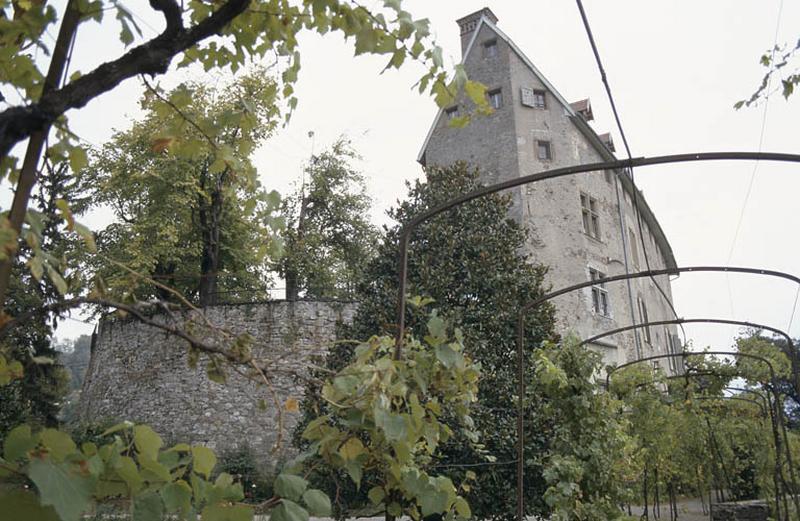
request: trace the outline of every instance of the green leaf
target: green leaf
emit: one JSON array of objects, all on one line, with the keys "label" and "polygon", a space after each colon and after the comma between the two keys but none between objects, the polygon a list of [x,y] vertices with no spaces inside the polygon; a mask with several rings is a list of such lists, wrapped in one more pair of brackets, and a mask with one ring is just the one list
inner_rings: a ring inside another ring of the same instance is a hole
[{"label": "green leaf", "polygon": [[384,489],[379,486],[377,486],[370,489],[368,493],[368,497],[373,504],[377,505],[381,504],[381,503],[386,496]]},{"label": "green leaf", "polygon": [[47,449],[56,461],[62,461],[68,455],[76,451],[77,447],[69,435],[61,431],[54,429],[45,429],[39,435],[41,444]]},{"label": "green leaf", "polygon": [[51,506],[42,506],[39,501],[38,497],[30,491],[13,489],[0,492],[0,511],[4,519],[25,521],[29,520],[42,521],[59,521],[59,517]]},{"label": "green leaf", "polygon": [[128,486],[131,493],[136,493],[142,486],[144,482],[133,459],[127,456],[121,456],[117,461],[114,469],[119,476]]},{"label": "green leaf", "polygon": [[190,486],[184,480],[180,480],[166,485],[159,491],[167,511],[168,512],[180,512],[185,514],[191,507],[192,491]]},{"label": "green leaf", "polygon": [[320,490],[314,489],[308,489],[302,496],[305,504],[308,508],[308,512],[312,515],[317,516],[327,517],[331,515],[332,509],[330,499],[325,493]]},{"label": "green leaf", "polygon": [[38,489],[42,506],[52,505],[63,521],[78,521],[89,505],[89,499],[91,491],[91,484],[90,480],[71,470],[65,463],[54,463],[50,460],[35,459],[30,463],[28,474]]},{"label": "green leaf", "polygon": [[283,498],[280,505],[273,509],[270,516],[270,521],[309,521],[309,513],[295,502]]},{"label": "green leaf", "polygon": [[30,425],[23,424],[12,429],[6,437],[3,448],[4,452],[4,460],[12,462],[24,456],[29,451],[37,446],[38,442],[34,436],[32,436]]},{"label": "green leaf", "polygon": [[193,466],[194,471],[199,474],[203,474],[208,479],[217,461],[216,456],[212,450],[204,446],[192,446]]},{"label": "green leaf", "polygon": [[158,493],[151,491],[135,497],[133,503],[132,521],[158,521],[162,519],[164,511],[164,505]]},{"label": "green leaf", "polygon": [[366,452],[363,444],[359,438],[352,437],[339,448],[339,453],[345,461],[355,460],[359,456]]},{"label": "green leaf", "polygon": [[442,344],[435,347],[435,353],[438,360],[448,369],[452,369],[458,367],[462,367],[464,362],[463,355],[455,350],[448,344]]},{"label": "green leaf", "polygon": [[[201,515],[201,521],[250,521],[253,519],[254,511],[252,507],[245,505],[236,504],[232,505],[211,505],[204,508]],[[306,515],[306,520],[309,518]]]},{"label": "green leaf", "polygon": [[432,337],[442,340],[446,340],[447,336],[446,329],[446,324],[443,319],[434,313],[428,321],[427,326],[428,331]]},{"label": "green leaf", "polygon": [[154,461],[157,459],[159,450],[163,444],[162,440],[158,434],[150,427],[146,425],[136,425],[133,430],[134,432],[134,443],[139,454],[146,458]]},{"label": "green leaf", "polygon": [[274,483],[274,490],[276,494],[282,498],[287,498],[294,501],[299,500],[306,489],[308,484],[306,480],[299,476],[283,473],[279,474]]},{"label": "green leaf", "polygon": [[69,161],[70,167],[73,172],[77,173],[83,169],[88,164],[88,160],[86,150],[80,146],[76,146],[70,149],[69,156]]},{"label": "green leaf", "polygon": [[471,510],[467,502],[464,498],[459,496],[455,499],[454,504],[455,509],[458,515],[463,518],[468,518],[472,517]]}]

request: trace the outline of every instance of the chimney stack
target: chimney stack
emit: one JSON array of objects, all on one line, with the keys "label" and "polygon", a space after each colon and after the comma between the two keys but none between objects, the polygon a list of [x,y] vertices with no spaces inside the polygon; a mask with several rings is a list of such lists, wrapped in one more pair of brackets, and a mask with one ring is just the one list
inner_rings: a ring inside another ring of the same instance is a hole
[{"label": "chimney stack", "polygon": [[487,7],[482,9],[457,20],[460,29],[461,41],[462,59],[464,55],[482,16],[485,17],[494,24],[496,24],[498,19],[492,11]]}]

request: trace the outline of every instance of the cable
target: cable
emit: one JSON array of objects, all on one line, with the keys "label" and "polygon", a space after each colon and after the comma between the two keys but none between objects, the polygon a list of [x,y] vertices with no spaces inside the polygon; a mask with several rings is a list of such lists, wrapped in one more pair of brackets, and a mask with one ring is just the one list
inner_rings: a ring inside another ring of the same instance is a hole
[{"label": "cable", "polygon": [[[579,11],[603,82],[616,124],[622,140],[629,160],[633,159],[630,147],[624,131],[601,58],[585,11],[581,0],[576,0]],[[638,189],[635,182],[634,170],[631,166],[629,175],[633,188],[633,209],[636,216],[642,250],[647,270],[651,271],[647,247],[644,238],[642,221],[638,203]],[[663,297],[675,318],[679,318],[677,312],[668,296],[656,279],[651,275],[651,280]],[[683,345],[687,345],[687,337],[683,325],[679,325],[683,339]],[[626,230],[620,230],[624,237]]]},{"label": "cable", "polygon": [[[770,89],[771,82],[774,69],[774,57],[778,39],[781,18],[783,7],[783,0],[780,0],[779,3],[774,36],[774,42],[771,53],[770,68],[767,78],[766,94],[764,100],[764,106],[758,144],[758,152],[762,151],[764,137],[768,111],[769,99],[772,93]],[[747,188],[740,212],[726,263],[730,264],[732,259],[741,229],[745,213],[753,187],[756,175],[760,162],[756,159],[751,173]],[[732,289],[729,275],[726,275],[726,279],[730,306],[732,316],[735,316]],[[793,318],[793,314],[790,319],[790,323]]]}]

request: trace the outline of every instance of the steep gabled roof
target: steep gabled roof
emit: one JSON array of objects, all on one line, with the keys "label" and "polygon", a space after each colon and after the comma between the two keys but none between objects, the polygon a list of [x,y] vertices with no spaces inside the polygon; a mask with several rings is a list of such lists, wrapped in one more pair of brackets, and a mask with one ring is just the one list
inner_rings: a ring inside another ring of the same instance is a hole
[{"label": "steep gabled roof", "polygon": [[[604,160],[609,161],[618,160],[614,154],[587,122],[547,79],[516,44],[486,16],[482,15],[474,31],[471,39],[462,57],[463,64],[475,46],[478,34],[484,25],[490,29],[510,47],[549,92],[556,98],[563,108],[564,112]],[[668,269],[677,267],[673,252],[660,225],[640,190],[636,196],[640,213],[650,229],[654,234]],[[422,165],[424,156],[433,133],[438,126],[444,110],[440,108],[427,134],[417,159]],[[637,190],[630,176],[624,172],[617,172],[624,189],[631,195]]]}]

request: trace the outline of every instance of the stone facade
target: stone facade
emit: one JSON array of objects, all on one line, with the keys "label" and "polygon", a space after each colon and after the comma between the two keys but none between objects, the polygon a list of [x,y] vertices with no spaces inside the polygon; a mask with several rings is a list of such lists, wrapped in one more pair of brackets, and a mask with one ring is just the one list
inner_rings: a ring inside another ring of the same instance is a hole
[{"label": "stone facade", "polygon": [[[609,138],[599,136],[587,123],[592,117],[588,99],[574,105],[567,102],[513,42],[496,25],[497,18],[487,8],[460,19],[463,64],[469,77],[487,86],[487,93],[500,93],[500,104],[489,117],[475,117],[464,129],[449,126],[449,116],[466,114],[473,108],[467,99],[439,111],[418,158],[423,165],[446,166],[461,160],[480,169],[485,185],[561,167],[614,160]],[[676,266],[670,246],[641,192],[636,193],[637,205],[634,209],[634,186],[625,172],[600,171],[558,178],[510,189],[513,202],[512,217],[522,223],[530,233],[527,253],[536,261],[549,267],[548,281],[554,289],[589,280],[593,272],[609,276],[647,270],[638,224],[641,219],[645,247],[651,270]],[[609,283],[595,289],[587,288],[555,299],[560,332],[573,332],[583,338],[636,322],[674,319],[667,302],[650,279],[642,278],[629,282]],[[638,340],[633,332],[605,338],[592,346],[603,354],[606,363],[618,364],[645,356],[680,351],[675,326],[659,326],[640,331]],[[598,226],[587,231],[583,210],[591,202]],[[657,281],[671,301],[670,279],[663,275]],[[680,371],[679,364],[665,359],[658,364],[670,372]],[[605,293],[608,306],[600,311],[594,301],[600,292]],[[541,157],[540,144],[547,143],[549,157]]]},{"label": "stone facade", "polygon": [[[94,342],[88,370],[84,382],[78,414],[81,421],[90,422],[130,420],[149,424],[167,440],[205,444],[222,453],[247,445],[257,454],[267,456],[260,464],[270,467],[287,457],[291,445],[290,436],[299,416],[297,412],[284,411],[281,450],[272,453],[278,434],[278,416],[273,397],[267,389],[236,373],[230,373],[225,384],[215,383],[208,378],[202,356],[195,369],[189,368],[186,344],[162,331],[133,320],[102,320]],[[277,370],[268,374],[279,402],[283,405],[289,397],[302,399],[303,385],[280,369],[298,369],[313,356],[322,354],[335,339],[336,323],[351,323],[356,307],[354,303],[300,301],[294,302],[277,301],[257,304],[206,307],[206,316],[211,323],[237,334],[248,332],[257,340],[259,347],[253,353],[258,359],[274,363]]]}]

